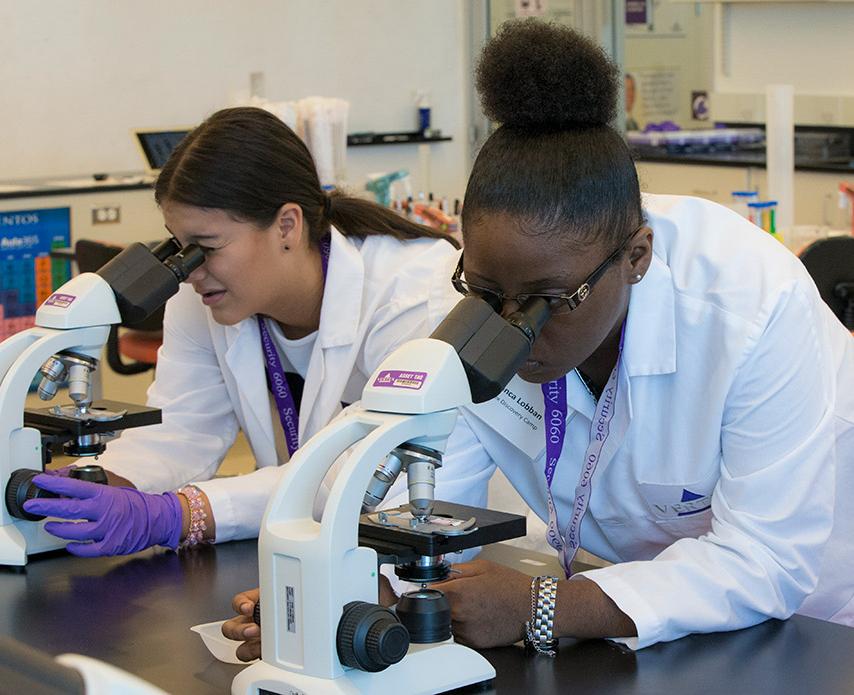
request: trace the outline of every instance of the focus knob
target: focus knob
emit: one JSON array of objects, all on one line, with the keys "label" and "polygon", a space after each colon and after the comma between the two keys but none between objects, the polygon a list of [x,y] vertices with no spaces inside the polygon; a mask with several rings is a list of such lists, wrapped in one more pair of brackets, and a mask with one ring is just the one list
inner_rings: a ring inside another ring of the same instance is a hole
[{"label": "focus knob", "polygon": [[24,510],[23,505],[26,501],[36,498],[54,498],[59,496],[54,493],[38,488],[31,480],[42,472],[41,471],[26,469],[17,469],[11,473],[5,491],[5,501],[8,512],[15,518],[31,521],[38,521],[46,517],[40,515],[32,514]]},{"label": "focus knob", "polygon": [[347,666],[369,672],[378,672],[399,661],[405,656],[409,647],[409,633],[392,611],[374,604],[354,600],[346,605],[339,623],[337,634],[337,651],[341,663]]}]

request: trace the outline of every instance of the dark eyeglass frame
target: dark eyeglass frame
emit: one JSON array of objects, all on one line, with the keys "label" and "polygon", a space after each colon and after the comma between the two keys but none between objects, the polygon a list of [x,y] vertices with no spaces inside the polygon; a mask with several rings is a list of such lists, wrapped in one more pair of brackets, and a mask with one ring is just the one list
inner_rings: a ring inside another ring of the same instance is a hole
[{"label": "dark eyeglass frame", "polygon": [[511,296],[496,290],[475,285],[462,280],[463,269],[463,254],[461,253],[457,266],[452,276],[451,281],[454,289],[465,296],[473,293],[494,297],[502,307],[505,301],[511,300],[522,306],[529,298],[543,298],[553,307],[562,303],[566,305],[570,311],[574,310],[588,298],[592,289],[608,269],[621,255],[625,250],[628,244],[647,223],[642,223],[601,263],[594,269],[574,292],[570,294],[526,293]]}]

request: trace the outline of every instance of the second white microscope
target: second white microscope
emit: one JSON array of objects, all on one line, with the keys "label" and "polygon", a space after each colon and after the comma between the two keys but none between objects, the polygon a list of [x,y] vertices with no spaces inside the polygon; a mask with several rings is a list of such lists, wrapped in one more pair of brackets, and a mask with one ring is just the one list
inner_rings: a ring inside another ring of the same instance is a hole
[{"label": "second white microscope", "polygon": [[[531,299],[507,320],[481,298],[464,298],[429,338],[409,342],[390,355],[368,381],[360,407],[324,428],[298,450],[286,468],[264,514],[259,539],[262,659],[238,674],[231,689],[234,695],[313,693],[435,693],[494,678],[494,669],[482,655],[453,641],[448,600],[427,584],[449,576],[443,554],[525,534],[524,517],[433,501],[433,476],[455,424],[458,407],[488,400],[497,396],[523,363],[550,312],[545,299]],[[404,594],[395,612],[378,604],[378,557],[395,562],[398,576],[421,584],[420,590]],[[361,514],[377,504],[402,468],[408,475],[410,504],[393,510]],[[332,485],[319,521],[313,517],[313,504],[329,468],[352,446]]]}]

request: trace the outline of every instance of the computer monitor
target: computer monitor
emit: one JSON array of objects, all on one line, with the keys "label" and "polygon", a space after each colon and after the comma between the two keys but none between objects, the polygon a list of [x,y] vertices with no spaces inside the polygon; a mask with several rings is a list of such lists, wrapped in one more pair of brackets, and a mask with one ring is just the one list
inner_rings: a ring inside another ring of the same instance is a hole
[{"label": "computer monitor", "polygon": [[185,136],[190,132],[191,128],[170,128],[172,129],[149,130],[134,130],[134,135],[146,162],[149,173],[156,175],[163,167],[174,149]]}]

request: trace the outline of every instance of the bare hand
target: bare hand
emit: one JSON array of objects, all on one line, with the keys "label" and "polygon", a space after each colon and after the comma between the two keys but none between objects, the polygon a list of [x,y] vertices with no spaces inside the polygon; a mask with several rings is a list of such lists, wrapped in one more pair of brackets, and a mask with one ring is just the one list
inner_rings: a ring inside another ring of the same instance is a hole
[{"label": "bare hand", "polygon": [[136,487],[131,481],[108,470],[105,470],[107,477],[109,485],[119,487],[127,487],[131,488],[136,489]]},{"label": "bare hand", "polygon": [[379,578],[379,586],[378,590],[379,604],[385,607],[390,607],[397,603],[398,597],[395,593],[387,576],[380,573]]},{"label": "bare hand", "polygon": [[457,641],[475,648],[487,648],[511,644],[523,639],[525,622],[530,619],[531,610],[530,591],[531,577],[496,563],[483,560],[476,560],[469,563],[454,565],[454,570],[458,573],[453,579],[433,585],[444,592],[450,602],[454,637]]},{"label": "bare hand", "polygon": [[[251,661],[261,657],[261,636],[260,627],[254,622],[253,617],[254,608],[260,597],[260,589],[255,589],[237,594],[232,600],[232,608],[238,615],[223,624],[221,630],[224,636],[233,640],[244,641],[236,650],[237,657],[243,661]],[[379,584],[380,604],[390,606],[397,602],[397,597],[392,589],[387,577],[380,575]]]},{"label": "bare hand", "polygon": [[261,636],[260,627],[253,620],[253,613],[255,606],[259,599],[260,589],[253,589],[236,595],[232,600],[232,608],[238,616],[227,621],[222,626],[222,634],[229,639],[243,641],[236,651],[237,657],[242,661],[250,661],[261,657]]}]

